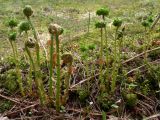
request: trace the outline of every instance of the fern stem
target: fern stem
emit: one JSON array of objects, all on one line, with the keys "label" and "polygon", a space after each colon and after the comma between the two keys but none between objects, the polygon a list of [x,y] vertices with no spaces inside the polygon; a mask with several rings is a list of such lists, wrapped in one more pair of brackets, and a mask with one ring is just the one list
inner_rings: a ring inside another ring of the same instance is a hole
[{"label": "fern stem", "polygon": [[58,111],[59,113],[60,109],[60,95],[61,97],[60,90],[61,92],[60,88],[61,86],[60,75],[60,57],[59,44],[59,39],[57,34],[56,36],[56,45],[57,59],[57,76],[56,89],[56,111]]}]

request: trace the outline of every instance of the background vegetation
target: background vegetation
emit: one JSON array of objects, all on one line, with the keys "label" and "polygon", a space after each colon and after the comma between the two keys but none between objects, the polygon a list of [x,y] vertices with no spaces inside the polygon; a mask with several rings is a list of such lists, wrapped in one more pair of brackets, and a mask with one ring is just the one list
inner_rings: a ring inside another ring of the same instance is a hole
[{"label": "background vegetation", "polygon": [[[152,23],[160,12],[160,0],[57,0],[0,0],[0,98],[0,113],[11,118],[18,118],[22,115],[24,118],[37,119],[41,118],[44,119],[53,118],[49,116],[51,114],[58,119],[90,119],[112,119],[112,117],[126,119],[142,119],[156,116],[155,119],[159,120],[160,104],[160,68],[159,64],[160,60],[160,22],[157,23],[153,30],[150,30]],[[13,30],[8,27],[8,23],[10,19],[15,18],[19,22],[26,20],[26,16],[22,12],[25,5],[31,5],[34,11],[31,20],[38,34],[39,39],[46,48],[40,47],[40,64],[37,64],[36,57],[38,50],[34,51],[25,44],[26,40],[35,39],[31,30],[25,34],[17,34],[17,39],[14,44],[17,44],[17,50],[20,54],[19,58],[14,56],[8,38],[8,34]],[[101,37],[100,29],[96,29],[95,23],[102,20],[101,17],[96,15],[96,10],[102,7],[109,7],[109,14],[105,20],[106,27],[104,29],[105,34]],[[59,38],[52,33],[47,31],[51,23],[55,23],[63,27],[63,34]],[[58,60],[52,70],[50,66],[54,66],[55,61],[51,59],[54,55],[44,53],[52,51],[48,40],[54,40],[56,38],[56,46],[55,50],[57,55]],[[25,92],[27,91],[26,96],[22,96],[19,89],[20,81],[23,84]],[[116,19],[122,20],[122,24],[116,29],[116,24],[114,23]],[[40,96],[41,101],[48,101],[42,107],[38,101]],[[50,83],[53,78],[61,82],[57,86],[55,82]],[[62,98],[52,95],[52,91],[63,96]],[[58,86],[61,86],[61,93],[57,93]],[[30,48],[31,56],[25,52]],[[45,58],[45,54],[51,57],[50,60]],[[71,62],[66,61],[66,56],[70,58]],[[37,79],[41,82],[33,82],[32,79]],[[19,71],[22,76],[22,81],[18,75]],[[144,22],[151,20],[151,24],[145,23]],[[37,85],[39,89],[38,95],[36,92]],[[22,108],[24,108],[23,112],[17,110]],[[55,113],[55,108],[61,113]],[[60,66],[62,60],[66,62]],[[48,87],[51,92],[48,96]],[[64,103],[59,106],[59,102]],[[52,71],[53,74],[48,74]],[[54,86],[53,91],[51,86]],[[33,57],[33,64],[31,58]],[[30,95],[29,92],[34,93]],[[15,62],[16,60],[20,62]]]}]

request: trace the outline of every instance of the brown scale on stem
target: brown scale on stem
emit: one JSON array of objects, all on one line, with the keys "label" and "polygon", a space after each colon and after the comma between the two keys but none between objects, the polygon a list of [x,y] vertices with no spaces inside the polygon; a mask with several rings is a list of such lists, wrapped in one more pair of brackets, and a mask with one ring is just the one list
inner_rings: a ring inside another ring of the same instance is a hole
[{"label": "brown scale on stem", "polygon": [[[57,55],[56,51],[54,51],[53,54],[53,69],[56,67]],[[51,47],[51,40],[48,40],[46,44],[48,48],[50,45]],[[53,45],[54,49],[56,49],[56,42],[54,40]],[[61,38],[59,37],[60,42],[61,40]]]},{"label": "brown scale on stem", "polygon": [[64,92],[64,96],[62,97],[62,101],[61,101],[63,105],[67,102],[69,90],[70,82],[70,77],[72,73],[73,68],[72,70],[72,68],[73,58],[71,54],[69,53],[65,53],[67,54],[63,54],[61,58],[63,62],[62,64],[63,66],[61,67],[67,66],[67,74],[65,78],[64,85],[65,89]]}]

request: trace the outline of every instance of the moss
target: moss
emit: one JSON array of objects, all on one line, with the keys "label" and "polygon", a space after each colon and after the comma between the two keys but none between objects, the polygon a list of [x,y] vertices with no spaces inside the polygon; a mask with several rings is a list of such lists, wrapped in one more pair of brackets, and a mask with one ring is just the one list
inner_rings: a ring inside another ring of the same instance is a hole
[{"label": "moss", "polygon": [[122,25],[122,20],[118,18],[116,18],[115,20],[114,18],[113,25],[118,28]]},{"label": "moss", "polygon": [[96,11],[96,14],[99,16],[108,16],[109,14],[109,9],[105,7],[106,8],[101,8]]},{"label": "moss", "polygon": [[8,21],[8,25],[11,29],[12,28],[16,27],[18,23],[16,19],[12,19]]},{"label": "moss", "polygon": [[145,21],[142,22],[142,26],[146,27],[145,28],[150,26],[150,23],[149,22],[145,20]]},{"label": "moss", "polygon": [[88,45],[88,47],[89,50],[93,50],[97,47],[96,46],[95,44],[92,44]]},{"label": "moss", "polygon": [[16,89],[17,91],[18,86],[17,88],[18,85],[16,79],[17,81],[17,74],[15,70],[13,69],[10,70],[5,73],[6,78],[5,79],[5,83],[4,81],[3,87],[9,92],[15,92]]},{"label": "moss", "polygon": [[31,28],[31,27],[28,21],[22,21],[19,25],[19,31],[20,33],[29,31]]},{"label": "moss", "polygon": [[101,21],[100,22],[96,22],[95,25],[96,28],[105,28],[106,26],[105,22]]},{"label": "moss", "polygon": [[29,64],[25,59],[23,56],[22,58],[20,58],[19,66],[22,71],[24,70],[24,71],[29,68],[30,65]]},{"label": "moss", "polygon": [[99,103],[102,110],[107,111],[110,109],[111,109],[111,108],[114,103],[114,101],[109,94],[105,93],[101,94],[99,97],[98,95],[97,102]]},{"label": "moss", "polygon": [[145,81],[139,85],[140,87],[141,92],[145,95],[149,95],[150,91],[151,93],[150,85],[150,81],[146,79],[147,80],[143,80]]},{"label": "moss", "polygon": [[128,108],[132,108],[136,106],[137,102],[138,99],[136,94],[130,93],[128,94],[126,94],[125,99],[126,105]]},{"label": "moss", "polygon": [[80,47],[80,51],[82,52],[86,52],[88,50],[87,46],[83,45],[81,46]]},{"label": "moss", "polygon": [[79,92],[79,99],[81,102],[85,102],[85,101],[89,96],[89,92],[88,91],[83,89],[84,90],[79,90],[78,94]]},{"label": "moss", "polygon": [[0,113],[2,113],[8,110],[12,107],[12,102],[8,101],[6,101],[0,100]]},{"label": "moss", "polygon": [[26,5],[24,9],[23,10],[24,15],[29,18],[33,13],[32,7],[30,5]]},{"label": "moss", "polygon": [[153,60],[159,59],[160,55],[160,50],[155,50],[157,51],[154,51],[149,54],[149,58],[151,58]]},{"label": "moss", "polygon": [[154,21],[153,17],[151,16],[150,15],[147,19],[147,20],[149,23],[153,23]]},{"label": "moss", "polygon": [[15,41],[16,39],[17,33],[15,32],[13,32],[9,34],[9,40],[11,41]]},{"label": "moss", "polygon": [[157,90],[159,90],[159,84],[160,80],[159,82],[160,74],[160,66],[149,66],[148,69],[148,71],[145,76],[146,78],[147,79],[148,79],[150,87],[150,89],[151,89],[155,92]]}]

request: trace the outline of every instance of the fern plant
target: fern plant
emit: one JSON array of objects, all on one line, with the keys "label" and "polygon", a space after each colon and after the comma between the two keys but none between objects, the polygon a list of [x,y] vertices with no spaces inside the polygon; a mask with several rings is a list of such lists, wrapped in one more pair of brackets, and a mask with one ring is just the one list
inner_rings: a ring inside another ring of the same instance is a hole
[{"label": "fern plant", "polygon": [[61,85],[60,74],[61,76],[60,71],[60,48],[59,41],[60,43],[59,38],[59,37],[63,32],[63,28],[60,26],[56,24],[50,24],[49,28],[48,29],[50,34],[54,35],[56,40],[56,48],[57,60],[56,64],[57,62],[57,74],[56,89],[56,109],[59,113],[60,109],[60,103],[61,105],[60,101],[61,93],[60,94],[61,89]]}]

